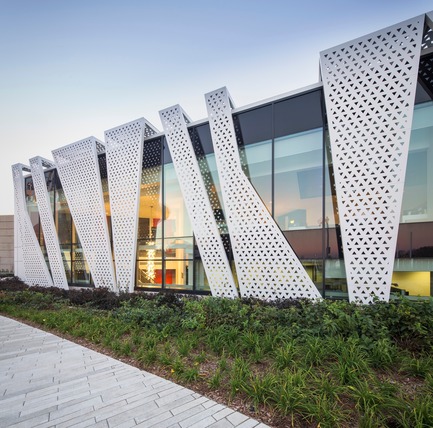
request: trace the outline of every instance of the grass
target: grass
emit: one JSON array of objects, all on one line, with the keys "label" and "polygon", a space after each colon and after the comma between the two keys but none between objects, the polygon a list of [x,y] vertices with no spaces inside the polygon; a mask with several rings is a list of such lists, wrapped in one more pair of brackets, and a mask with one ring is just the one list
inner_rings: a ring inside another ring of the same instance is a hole
[{"label": "grass", "polygon": [[15,291],[13,287],[0,288],[0,313],[28,321],[59,334],[97,345],[102,350],[115,356],[124,358],[142,368],[157,373],[240,409],[272,426],[279,427],[433,427],[433,301],[416,302],[400,300],[388,304],[378,303],[367,306],[358,306],[343,302],[282,301],[269,304],[252,300],[234,300],[211,298],[179,297],[172,295],[115,296],[104,290],[73,292],[37,288],[29,289],[21,286]]}]

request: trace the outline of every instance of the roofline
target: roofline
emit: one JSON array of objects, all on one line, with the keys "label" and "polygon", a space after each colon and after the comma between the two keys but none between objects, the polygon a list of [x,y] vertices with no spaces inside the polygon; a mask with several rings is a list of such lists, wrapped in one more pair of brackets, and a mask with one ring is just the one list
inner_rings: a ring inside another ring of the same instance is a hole
[{"label": "roofline", "polygon": [[[293,97],[322,88],[323,86],[322,81],[314,84],[300,88],[287,92],[246,105],[241,107],[237,107],[231,110],[233,114],[237,114],[259,107],[263,105],[268,104],[279,101],[286,98]],[[188,129],[194,127],[208,123],[209,119],[207,118],[203,118],[187,124]],[[165,135],[164,131],[144,139],[146,141],[161,137]]]}]

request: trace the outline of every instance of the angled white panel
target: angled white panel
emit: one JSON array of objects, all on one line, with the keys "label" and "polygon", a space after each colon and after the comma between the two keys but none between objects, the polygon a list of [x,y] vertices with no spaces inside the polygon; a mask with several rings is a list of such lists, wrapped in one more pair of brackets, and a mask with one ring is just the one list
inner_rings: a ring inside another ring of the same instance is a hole
[{"label": "angled white panel", "polygon": [[34,187],[43,233],[51,270],[54,286],[61,288],[69,289],[65,272],[65,262],[62,257],[52,210],[44,173],[44,167],[54,167],[54,163],[39,157],[30,158],[30,164]]},{"label": "angled white panel", "polygon": [[168,145],[185,203],[191,222],[211,291],[213,296],[237,297],[238,294],[223,244],[201,174],[198,162],[193,149],[187,127],[186,116],[180,106],[174,106],[159,112]]},{"label": "angled white panel", "polygon": [[375,296],[388,302],[399,221],[411,127],[424,20],[421,16],[328,50],[321,53],[321,69],[327,110],[338,205],[350,301],[371,302]]},{"label": "angled white panel", "polygon": [[53,286],[52,280],[33,227],[26,206],[24,189],[25,185],[23,174],[23,170],[29,172],[30,168],[20,164],[14,164],[12,168],[14,187],[15,217],[14,221],[17,223],[17,229],[22,245],[21,249],[23,258],[22,262],[24,270],[24,281],[30,285],[49,286]]},{"label": "angled white panel", "polygon": [[205,95],[213,143],[228,227],[234,255],[239,283],[242,296],[250,296],[265,299],[292,298],[320,298],[320,294],[312,281],[248,179],[242,170],[231,111],[231,102],[226,87]]},{"label": "angled white panel", "polygon": [[142,170],[143,150],[143,142],[144,136],[150,137],[158,132],[155,128],[142,118],[104,132],[105,133],[107,165],[111,212],[111,217],[114,249],[117,283],[120,290],[133,292],[135,283],[135,266],[137,242],[138,220],[138,214],[140,199],[140,187]]},{"label": "angled white panel", "polygon": [[52,152],[67,201],[88,264],[96,287],[107,287],[113,290],[117,290],[115,279],[111,248],[107,223],[98,159],[98,154],[104,152],[105,148],[102,142],[94,137],[90,137],[58,149]]}]

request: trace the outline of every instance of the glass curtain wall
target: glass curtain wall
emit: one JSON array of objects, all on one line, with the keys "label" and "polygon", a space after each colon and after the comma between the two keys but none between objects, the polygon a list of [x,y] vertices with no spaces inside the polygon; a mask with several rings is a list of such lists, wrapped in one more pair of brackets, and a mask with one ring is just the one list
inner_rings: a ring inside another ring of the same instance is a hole
[{"label": "glass curtain wall", "polygon": [[144,143],[139,212],[138,226],[137,260],[136,271],[137,277],[136,286],[142,288],[161,288],[165,278],[163,266],[163,246],[164,208],[163,202],[162,185],[163,160],[162,155],[162,139],[158,138]]},{"label": "glass curtain wall", "polygon": [[40,223],[40,219],[34,186],[33,180],[31,176],[25,178],[25,198],[27,211],[35,234],[39,244],[49,271],[51,272],[50,267],[48,256],[46,249],[42,228]]},{"label": "glass curtain wall", "polygon": [[[228,259],[233,265],[230,242],[228,238],[228,231],[224,216],[221,192],[213,147],[209,124],[204,124],[190,129],[190,136],[203,180],[206,188],[208,197],[212,208],[219,232],[223,241]],[[203,264],[201,260],[198,248],[194,245],[194,290],[202,292],[209,292],[210,290]]]},{"label": "glass curtain wall", "polygon": [[[50,193],[50,197],[53,202],[53,213],[59,241],[60,248],[68,282],[72,285],[85,286],[89,286],[93,285],[91,279],[90,271],[84,255],[82,247],[78,237],[60,180],[56,171],[54,177],[50,177],[50,188],[47,181],[47,187]],[[47,174],[51,174],[51,172],[45,173],[47,179]]]},{"label": "glass curtain wall", "polygon": [[320,291],[323,287],[323,259],[322,255],[324,222],[322,201],[325,194],[327,204],[332,205],[329,176],[324,177],[324,147],[323,126],[320,91],[314,92],[237,114],[234,118],[241,160],[244,171],[276,222],[283,232],[311,278]]},{"label": "glass curtain wall", "polygon": [[392,291],[411,296],[433,296],[433,159],[433,101],[419,104],[415,106],[404,188],[403,198],[394,270],[392,281]]},{"label": "glass curtain wall", "polygon": [[[150,290],[169,289],[187,292],[208,293],[209,287],[198,250],[195,244],[192,228],[168,148],[163,137],[151,140],[145,141],[143,149],[143,164],[140,203],[137,260],[137,277],[136,288]],[[215,164],[208,168],[207,154],[212,147],[208,124],[190,129],[191,136],[201,168],[210,187],[215,192],[216,186],[212,184],[216,170]],[[215,158],[212,153],[211,159]]]},{"label": "glass curtain wall", "polygon": [[[317,90],[288,99],[271,103],[234,115],[234,119],[242,166],[244,171],[319,290],[327,297],[347,298],[347,288],[328,133],[324,124],[321,91]],[[188,292],[209,293],[209,287],[169,151],[163,136],[144,142],[138,230],[136,277],[136,288],[155,290],[164,288]],[[415,107],[405,182],[393,279],[392,291],[399,294],[427,296],[432,294],[433,284],[433,102],[424,100]],[[57,172],[49,169],[45,176],[69,284],[85,286],[92,285],[91,277]],[[213,210],[230,261],[234,267],[209,125],[205,124],[189,127],[190,135]],[[25,177],[26,204],[36,235],[45,255],[44,240],[31,177]],[[111,221],[105,155],[100,157],[100,168],[108,225],[111,234]]]}]

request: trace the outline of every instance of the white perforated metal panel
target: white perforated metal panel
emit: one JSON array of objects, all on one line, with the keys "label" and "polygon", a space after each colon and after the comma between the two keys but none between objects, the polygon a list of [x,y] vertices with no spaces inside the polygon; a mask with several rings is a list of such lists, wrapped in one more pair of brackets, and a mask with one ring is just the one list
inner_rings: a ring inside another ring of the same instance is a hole
[{"label": "white perforated metal panel", "polygon": [[239,283],[242,296],[250,296],[268,300],[282,298],[320,298],[320,294],[282,233],[242,170],[231,111],[231,102],[226,87],[205,95],[213,143],[228,227],[233,250]]},{"label": "white perforated metal panel", "polygon": [[350,301],[371,302],[374,297],[387,301],[389,297],[407,159],[423,29],[424,17],[418,17],[339,46],[321,53],[321,69],[327,110],[338,205]]},{"label": "white perforated metal panel", "polygon": [[27,210],[25,199],[25,187],[23,173],[24,171],[29,172],[30,168],[22,164],[14,164],[12,168],[14,187],[15,215],[15,220],[18,224],[17,230],[20,236],[22,247],[24,274],[25,278],[23,278],[27,284],[31,285],[48,286],[53,286],[52,280],[29,216]]},{"label": "white perforated metal panel", "polygon": [[174,106],[165,110],[159,111],[166,138],[187,210],[189,215],[211,291],[214,296],[238,297],[237,291],[214,215],[199,168],[187,127],[187,118],[180,106]]},{"label": "white perforated metal panel", "polygon": [[62,258],[55,224],[52,211],[44,173],[44,167],[54,167],[54,163],[40,157],[35,157],[30,160],[30,164],[37,204],[44,236],[45,243],[48,255],[54,286],[61,288],[68,289],[68,285],[65,270],[65,262]]},{"label": "white perforated metal panel", "polygon": [[104,152],[104,145],[94,137],[90,137],[64,147],[57,149],[52,152],[67,201],[94,282],[96,287],[106,287],[117,291],[111,249],[102,189],[98,159],[97,155]]},{"label": "white perforated metal panel", "polygon": [[112,228],[116,270],[117,284],[120,290],[133,292],[135,283],[135,267],[137,240],[138,214],[140,199],[140,188],[142,169],[143,145],[144,135],[149,136],[156,134],[157,130],[143,118],[141,118],[105,132],[108,179],[110,199]]}]

